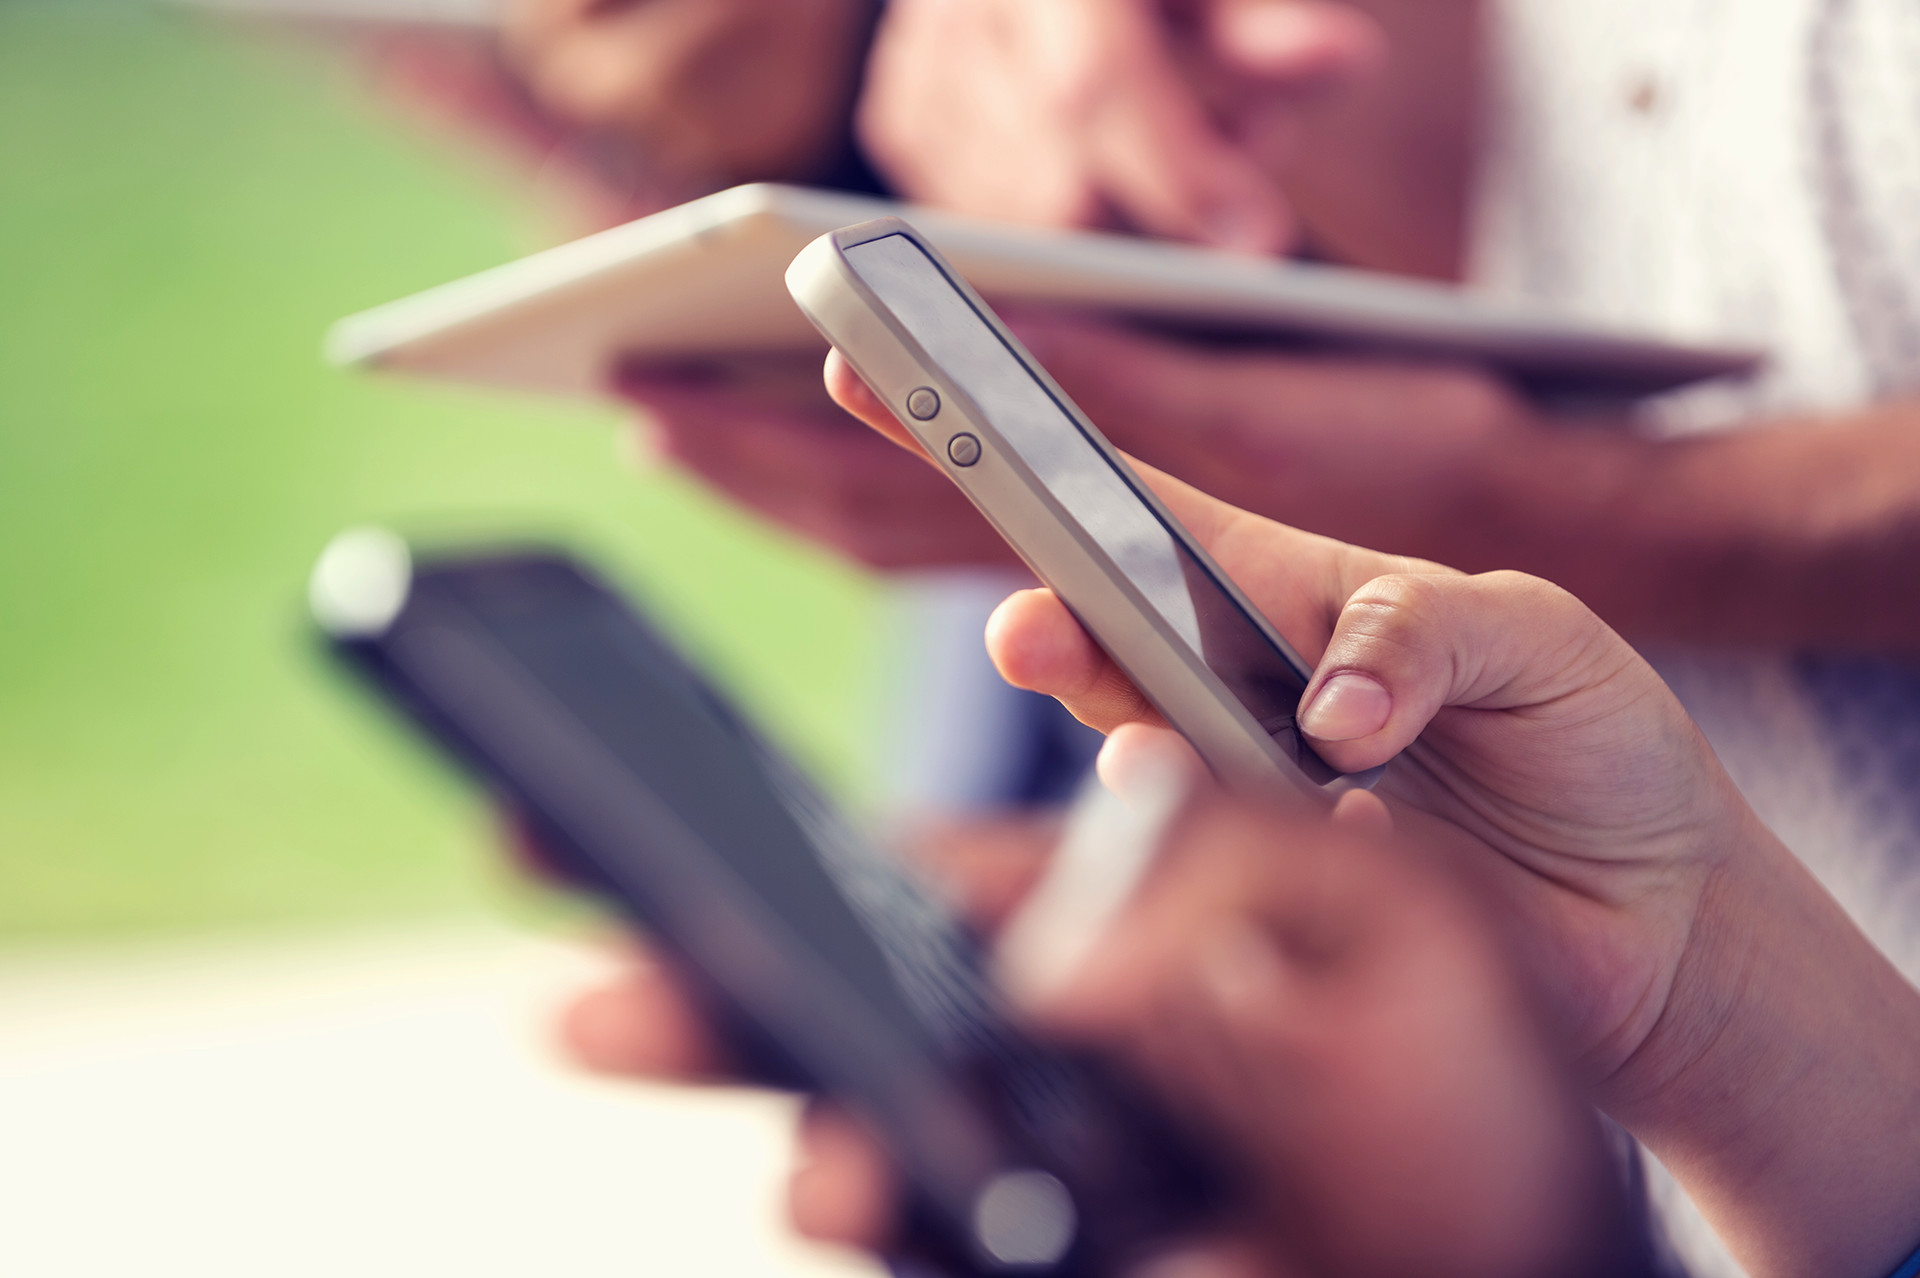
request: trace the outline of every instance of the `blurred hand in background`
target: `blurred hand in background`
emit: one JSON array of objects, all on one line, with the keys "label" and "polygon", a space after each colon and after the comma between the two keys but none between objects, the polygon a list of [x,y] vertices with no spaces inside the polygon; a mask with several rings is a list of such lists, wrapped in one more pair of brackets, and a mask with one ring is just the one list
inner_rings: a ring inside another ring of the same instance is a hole
[{"label": "blurred hand in background", "polygon": [[[1354,1277],[1409,1273],[1480,1276],[1605,1273],[1624,1245],[1596,1130],[1562,1080],[1490,930],[1444,874],[1394,839],[1364,795],[1334,825],[1232,804],[1209,788],[1182,819],[1141,889],[1081,966],[1027,1010],[1042,1035],[1105,1055],[1145,1082],[1169,1110],[1243,1169],[1245,1206],[1217,1235],[1184,1241],[1180,1273]],[[585,996],[568,1015],[567,1040],[585,1064],[610,1073],[714,1081],[730,1077],[727,1059],[669,969],[642,956],[618,984]],[[895,1226],[896,1193],[884,1154],[856,1118],[824,1102],[810,1108],[788,1200],[796,1227],[821,1240],[884,1250]],[[1049,828],[998,823],[947,827],[914,852],[990,934],[1046,864]]]},{"label": "blurred hand in background", "polygon": [[1382,34],[1371,20],[1349,5],[1306,0],[899,0],[888,8],[871,59],[858,119],[859,135],[876,163],[907,197],[970,213],[1048,225],[1113,227],[1258,253],[1278,252],[1293,244],[1298,227],[1276,180],[1277,162],[1288,149],[1293,112],[1377,69],[1383,59]]},{"label": "blurred hand in background", "polygon": [[559,120],[616,134],[636,148],[643,163],[691,191],[715,189],[746,180],[820,180],[846,158],[849,119],[876,0],[514,0],[508,10],[508,56],[538,102]]},{"label": "blurred hand in background", "polygon": [[502,35],[411,30],[363,38],[362,53],[391,97],[418,116],[471,137],[531,174],[536,187],[555,196],[561,221],[597,230],[740,182],[768,180],[829,183],[849,168],[853,156],[850,117],[875,12],[874,0],[508,0]]},{"label": "blurred hand in background", "polygon": [[829,399],[820,381],[818,356],[807,353],[792,356],[766,355],[728,363],[629,365],[619,371],[615,388],[644,414],[631,425],[643,454],[654,453],[686,469],[720,493],[773,524],[867,567],[885,571],[948,566],[1011,565],[1019,562],[1006,543],[944,474],[860,427]]},{"label": "blurred hand in background", "polygon": [[1533,406],[1492,374],[1468,366],[1339,354],[1300,354],[1206,346],[1094,319],[1024,311],[1011,321],[1025,345],[1117,447],[1233,505],[1349,542],[1477,568],[1514,564],[1485,520],[1462,519],[1461,514],[1512,458],[1517,477],[1545,421]]}]

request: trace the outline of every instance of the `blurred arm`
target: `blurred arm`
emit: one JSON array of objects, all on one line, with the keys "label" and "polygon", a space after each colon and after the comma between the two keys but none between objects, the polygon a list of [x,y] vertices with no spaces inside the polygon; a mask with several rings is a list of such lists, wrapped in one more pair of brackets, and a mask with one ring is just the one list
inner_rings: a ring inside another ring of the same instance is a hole
[{"label": "blurred arm", "polygon": [[1920,596],[1910,587],[1920,560],[1920,407],[1903,403],[1830,420],[1792,422],[1692,440],[1660,441],[1585,431],[1539,431],[1523,446],[1492,458],[1483,476],[1484,516],[1457,532],[1455,562],[1470,568],[1498,560],[1559,581],[1620,628],[1640,637],[1742,645],[1920,653]]},{"label": "blurred arm", "polygon": [[1920,654],[1920,594],[1910,587],[1920,555],[1920,404],[1889,404],[1834,418],[1790,420],[1688,439],[1662,440],[1633,435],[1624,424],[1556,423],[1493,379],[1471,368],[1334,356],[1314,358],[1200,347],[1090,323],[1029,314],[1015,321],[1024,341],[1116,445],[1240,507],[1354,544],[1423,557],[1474,572],[1510,567],[1555,581],[1634,639],[1865,652]]}]

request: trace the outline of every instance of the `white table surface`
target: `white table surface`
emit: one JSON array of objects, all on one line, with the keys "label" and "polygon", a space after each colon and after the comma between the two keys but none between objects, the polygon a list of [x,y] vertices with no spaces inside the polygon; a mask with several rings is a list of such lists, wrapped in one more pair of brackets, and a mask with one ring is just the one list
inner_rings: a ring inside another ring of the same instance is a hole
[{"label": "white table surface", "polygon": [[371,934],[120,946],[108,950],[0,954],[0,1273],[13,1278],[334,1278],[598,1278],[618,1275],[871,1278],[873,1266],[793,1240],[779,1224],[780,1178],[790,1144],[791,1104],[730,1090],[698,1092],[590,1080],[554,1057],[545,1033],[557,1000],[604,961],[589,951],[477,923],[423,925]]}]

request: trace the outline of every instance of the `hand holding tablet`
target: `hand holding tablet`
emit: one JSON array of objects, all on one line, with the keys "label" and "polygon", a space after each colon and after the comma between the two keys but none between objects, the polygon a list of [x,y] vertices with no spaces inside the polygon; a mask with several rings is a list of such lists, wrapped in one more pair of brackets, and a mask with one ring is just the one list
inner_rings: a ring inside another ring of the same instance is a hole
[{"label": "hand holding tablet", "polygon": [[[622,360],[727,359],[773,351],[818,350],[820,340],[788,300],[780,281],[787,264],[811,239],[841,226],[909,212],[887,201],[764,183],[737,187],[342,320],[328,336],[328,353],[337,362],[471,384],[572,395],[605,395]],[[1476,365],[1533,390],[1615,398],[1650,394],[1701,379],[1750,372],[1759,362],[1755,352],[1616,330],[1456,289],[1369,274],[1112,235],[1048,231],[914,208],[912,222],[970,283],[997,305],[1020,303],[1092,311],[1175,332]]]}]

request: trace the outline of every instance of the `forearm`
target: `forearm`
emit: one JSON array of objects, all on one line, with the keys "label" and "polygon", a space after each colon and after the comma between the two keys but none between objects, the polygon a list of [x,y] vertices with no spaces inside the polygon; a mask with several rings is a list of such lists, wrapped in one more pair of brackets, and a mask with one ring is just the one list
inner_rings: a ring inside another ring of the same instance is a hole
[{"label": "forearm", "polygon": [[1555,430],[1494,466],[1486,544],[1464,547],[1470,562],[1496,559],[1560,582],[1631,638],[1765,647],[1799,647],[1910,654],[1920,652],[1920,405],[1897,405],[1831,423],[1790,424],[1673,442],[1585,430]]},{"label": "forearm", "polygon": [[1661,1022],[1602,1094],[1607,1108],[1673,1170],[1756,1278],[1882,1278],[1920,1242],[1920,993],[1903,980],[1782,846],[1753,819],[1744,835],[1746,847],[1723,867],[1708,892]]}]

